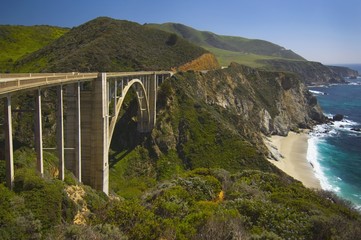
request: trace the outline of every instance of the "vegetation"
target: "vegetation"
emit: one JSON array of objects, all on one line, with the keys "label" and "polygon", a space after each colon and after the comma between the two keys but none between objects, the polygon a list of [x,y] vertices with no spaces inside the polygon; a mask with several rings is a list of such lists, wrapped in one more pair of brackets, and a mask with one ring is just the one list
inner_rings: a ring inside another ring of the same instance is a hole
[{"label": "vegetation", "polygon": [[197,30],[181,24],[171,23],[163,24],[145,24],[149,27],[163,30],[180,36],[214,54],[222,66],[227,66],[234,62],[251,67],[256,68],[264,69],[272,71],[286,71],[298,74],[306,84],[316,83],[335,83],[344,82],[342,77],[357,76],[357,72],[344,67],[326,67],[320,63],[307,61],[302,57],[293,52],[273,43],[262,40],[239,37],[218,35],[211,32]]},{"label": "vegetation", "polygon": [[[13,116],[15,152],[15,184],[12,192],[5,187],[5,164],[0,153],[0,239],[336,239],[358,239],[361,234],[361,216],[349,203],[328,192],[309,189],[276,168],[266,160],[267,152],[263,144],[261,131],[266,134],[277,131],[277,126],[271,122],[282,114],[288,121],[284,126],[286,132],[303,121],[311,121],[305,106],[301,104],[311,102],[300,81],[294,74],[262,71],[232,63],[227,69],[210,71],[206,73],[190,71],[178,73],[160,86],[157,98],[157,124],[150,134],[137,134],[137,103],[134,92],[130,91],[126,98],[111,144],[110,159],[110,197],[78,182],[71,173],[66,171],[65,182],[57,180],[58,161],[53,152],[44,152],[45,175],[41,177],[35,170],[36,161],[32,140],[33,112],[18,113]],[[17,61],[18,70],[60,71],[117,69],[128,70],[170,67],[184,65],[203,55],[205,51],[188,43],[175,35],[147,28],[130,22],[100,18],[72,30],[53,43],[38,51]],[[54,105],[49,100],[54,99],[54,90],[43,91],[44,146],[54,146]],[[32,109],[34,100],[31,94],[13,96],[13,107]],[[266,110],[269,116],[269,129],[262,129],[263,115]],[[156,63],[155,52],[164,50],[164,59]],[[112,50],[117,51],[118,62],[114,62]],[[292,112],[290,107],[300,108],[302,112]],[[124,41],[124,46],[118,47],[118,41]],[[149,60],[139,57],[149,54]],[[140,32],[146,36],[137,38]],[[311,108],[318,102],[312,101]]]},{"label": "vegetation", "polygon": [[145,24],[149,27],[159,29],[176,34],[199,46],[200,46],[215,54],[218,60],[222,66],[228,66],[231,62],[235,62],[253,67],[262,67],[266,64],[259,62],[259,60],[268,59],[306,60],[290,50],[287,50],[275,44],[263,40],[253,39],[249,39],[241,37],[226,36],[214,34],[215,33],[204,31],[199,31],[190,27],[181,24],[171,23],[166,23],[164,24]]},{"label": "vegetation", "polygon": [[61,38],[36,52],[25,57],[14,63],[15,71],[22,72],[55,72],[78,71],[82,72],[109,71],[161,70],[169,70],[174,67],[178,67],[199,57],[207,51],[190,43],[182,38],[177,37],[173,34],[158,30],[145,27],[133,22],[117,20],[105,17],[101,17],[72,29]]},{"label": "vegetation", "polygon": [[18,26],[0,25],[0,72],[13,72],[13,65],[17,60],[38,50],[44,47],[60,37],[64,34],[70,30],[63,28],[48,26]]}]

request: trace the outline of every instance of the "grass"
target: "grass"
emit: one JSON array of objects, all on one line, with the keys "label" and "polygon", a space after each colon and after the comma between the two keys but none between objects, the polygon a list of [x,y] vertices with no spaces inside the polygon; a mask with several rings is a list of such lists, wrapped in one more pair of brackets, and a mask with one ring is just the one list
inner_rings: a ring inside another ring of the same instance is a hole
[{"label": "grass", "polygon": [[70,30],[69,29],[49,26],[16,26],[2,25],[0,28],[0,72],[3,72],[12,70],[12,66],[17,60],[38,50],[42,48],[60,37]]},{"label": "grass", "polygon": [[268,59],[269,60],[275,59],[279,59],[278,57],[266,56],[264,55],[250,54],[238,52],[225,50],[217,48],[209,47],[203,47],[206,49],[216,55],[217,58],[221,66],[227,66],[232,62],[236,62],[240,64],[255,68],[262,68],[268,65],[259,61],[260,60]]},{"label": "grass", "polygon": [[163,24],[151,24],[145,25],[150,27],[177,34],[191,42],[206,49],[215,54],[222,66],[228,66],[230,62],[235,62],[253,67],[262,67],[263,63],[257,63],[257,60],[264,59],[272,59],[276,58],[295,60],[304,60],[302,57],[293,52],[275,44],[267,41],[255,39],[249,39],[242,37],[218,35],[211,32],[197,30],[181,24],[171,23],[167,23]]},{"label": "grass", "polygon": [[104,17],[100,17],[72,29],[60,39],[43,48],[34,54],[30,54],[16,62],[15,70],[19,72],[29,71],[36,72],[62,72],[77,71],[81,72],[98,71],[125,71],[148,70],[166,70],[183,65],[199,57],[207,51],[173,34],[151,28],[145,27],[133,22],[117,20]]}]

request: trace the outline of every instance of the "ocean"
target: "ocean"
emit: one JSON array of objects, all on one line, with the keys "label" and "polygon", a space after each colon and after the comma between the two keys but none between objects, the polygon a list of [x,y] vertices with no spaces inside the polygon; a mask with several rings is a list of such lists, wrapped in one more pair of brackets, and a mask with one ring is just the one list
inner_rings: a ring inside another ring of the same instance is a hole
[{"label": "ocean", "polygon": [[[307,160],[314,166],[317,178],[320,180],[322,189],[332,191],[341,197],[352,202],[357,209],[361,210],[361,133],[352,129],[361,128],[361,78],[356,79],[345,79],[351,83],[347,84],[311,87],[309,89],[317,98],[326,116],[331,117],[337,114],[345,115],[342,121],[316,126],[311,133],[308,142]],[[361,75],[361,64],[354,64],[346,66],[359,71]]]}]

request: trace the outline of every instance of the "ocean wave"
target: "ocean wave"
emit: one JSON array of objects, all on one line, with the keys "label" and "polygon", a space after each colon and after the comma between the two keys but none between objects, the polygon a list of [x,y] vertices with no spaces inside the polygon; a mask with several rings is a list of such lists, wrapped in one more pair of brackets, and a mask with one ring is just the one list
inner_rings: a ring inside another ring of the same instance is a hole
[{"label": "ocean wave", "polygon": [[[307,160],[313,167],[315,174],[316,178],[319,179],[321,187],[324,190],[330,191],[334,192],[339,195],[343,195],[345,190],[342,186],[345,184],[342,177],[334,175],[333,171],[327,167],[327,163],[328,159],[324,157],[321,153],[323,148],[327,147],[328,142],[328,138],[336,137],[343,132],[348,131],[346,134],[351,135],[356,134],[361,137],[361,133],[351,130],[352,127],[356,125],[359,126],[360,124],[354,121],[347,119],[343,119],[342,121],[330,123],[326,124],[316,125],[313,129],[309,134],[307,156]],[[354,193],[353,197],[359,200],[355,201],[351,202],[361,203],[361,194],[355,195]],[[355,204],[354,207],[359,211],[361,211],[361,204]]]},{"label": "ocean wave", "polygon": [[332,186],[329,182],[327,178],[324,173],[324,170],[319,163],[317,146],[319,143],[319,139],[316,137],[310,137],[308,140],[307,160],[313,167],[315,174],[316,178],[320,181],[321,188],[325,190],[333,191],[338,192],[340,191],[340,187]]},{"label": "ocean wave", "polygon": [[361,85],[361,82],[349,82],[348,85]]},{"label": "ocean wave", "polygon": [[[348,115],[343,117],[345,118],[340,121],[332,121],[326,124],[316,125],[311,133],[311,135],[317,136],[320,137],[330,136],[334,136],[340,133],[341,132],[348,132],[349,134],[356,135],[361,135],[361,132],[353,130],[357,127],[358,129],[361,124],[355,121],[348,119]],[[328,119],[332,119],[334,115],[335,114],[328,113],[324,113],[324,116],[328,118]]]},{"label": "ocean wave", "polygon": [[309,92],[313,93],[315,95],[327,95],[325,93],[320,91],[314,90],[309,90]]}]

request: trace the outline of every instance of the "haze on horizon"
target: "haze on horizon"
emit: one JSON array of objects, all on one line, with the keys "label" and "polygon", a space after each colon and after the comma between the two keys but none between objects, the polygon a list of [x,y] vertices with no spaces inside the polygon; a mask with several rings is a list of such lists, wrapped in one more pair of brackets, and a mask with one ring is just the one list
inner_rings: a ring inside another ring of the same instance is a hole
[{"label": "haze on horizon", "polygon": [[273,0],[228,0],[224,1],[206,0],[190,0],[176,1],[157,0],[153,1],[141,0],[107,0],[102,2],[93,0],[79,0],[75,1],[67,0],[59,1],[37,0],[32,1],[20,0],[2,2],[2,13],[0,17],[0,25],[51,25],[65,27],[74,27],[100,16],[106,16],[117,19],[123,19],[140,23],[159,23],[172,22],[181,23],[199,30],[211,31],[217,34],[267,40],[291,50],[311,61],[317,61],[326,64],[344,64],[361,63],[361,13],[361,0],[311,0],[295,1]]}]

